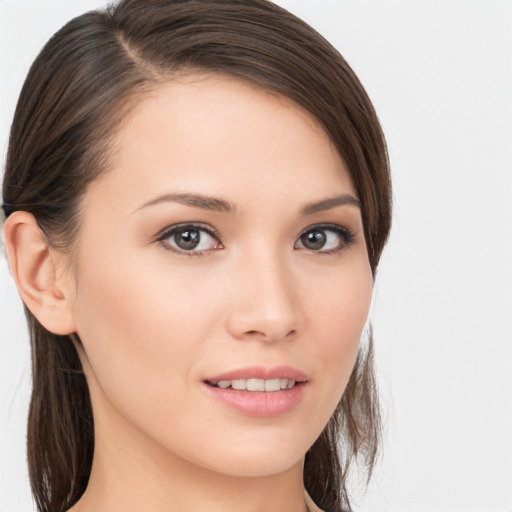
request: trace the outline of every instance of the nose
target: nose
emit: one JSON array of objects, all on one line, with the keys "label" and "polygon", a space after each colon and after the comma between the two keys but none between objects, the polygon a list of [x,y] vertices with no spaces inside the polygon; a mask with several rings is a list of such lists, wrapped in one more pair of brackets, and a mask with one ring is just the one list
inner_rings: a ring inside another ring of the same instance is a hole
[{"label": "nose", "polygon": [[303,321],[301,313],[299,298],[292,273],[285,263],[277,255],[270,255],[257,257],[246,258],[231,285],[233,289],[231,309],[227,319],[227,329],[233,337],[243,340],[260,340],[266,342],[275,342],[281,340],[295,338],[302,328]]}]

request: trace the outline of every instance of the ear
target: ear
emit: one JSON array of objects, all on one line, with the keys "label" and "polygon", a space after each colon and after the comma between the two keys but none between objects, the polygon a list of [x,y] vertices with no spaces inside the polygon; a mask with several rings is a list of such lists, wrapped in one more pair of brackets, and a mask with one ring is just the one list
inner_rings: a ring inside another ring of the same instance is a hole
[{"label": "ear", "polygon": [[65,270],[64,264],[66,260],[63,254],[48,247],[37,223],[33,215],[23,211],[15,211],[7,218],[4,224],[4,238],[11,271],[22,299],[25,304],[32,313],[47,330],[58,335],[64,335],[72,333],[76,330],[73,313],[70,301],[71,278]]}]

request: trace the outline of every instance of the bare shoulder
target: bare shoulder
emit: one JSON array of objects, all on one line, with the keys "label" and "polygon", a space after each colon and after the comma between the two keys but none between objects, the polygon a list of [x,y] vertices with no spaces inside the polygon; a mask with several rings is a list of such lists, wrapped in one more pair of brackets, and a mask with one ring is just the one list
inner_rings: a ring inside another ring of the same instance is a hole
[{"label": "bare shoulder", "polygon": [[319,508],[313,501],[307,492],[305,490],[305,497],[306,503],[308,507],[309,512],[325,512]]}]

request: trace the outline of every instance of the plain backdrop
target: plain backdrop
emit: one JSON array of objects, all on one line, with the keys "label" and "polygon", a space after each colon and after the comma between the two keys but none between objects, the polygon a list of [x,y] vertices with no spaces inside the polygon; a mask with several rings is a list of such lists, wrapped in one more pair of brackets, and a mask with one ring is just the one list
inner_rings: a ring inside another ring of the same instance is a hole
[{"label": "plain backdrop", "polygon": [[[503,0],[458,1],[410,0],[280,0],[281,4],[309,22],[334,44],[354,68],[374,102],[388,140],[394,181],[394,227],[378,273],[372,310],[380,385],[388,427],[382,456],[366,495],[355,485],[355,510],[365,512],[475,511],[482,512],[512,512],[512,123],[512,1]],[[0,512],[23,512],[32,510],[25,460],[25,426],[30,386],[29,343],[21,304],[2,253],[0,260]],[[41,46],[65,21],[87,10],[103,5],[101,0],[0,0],[0,154],[3,168],[9,127],[23,79]]]}]

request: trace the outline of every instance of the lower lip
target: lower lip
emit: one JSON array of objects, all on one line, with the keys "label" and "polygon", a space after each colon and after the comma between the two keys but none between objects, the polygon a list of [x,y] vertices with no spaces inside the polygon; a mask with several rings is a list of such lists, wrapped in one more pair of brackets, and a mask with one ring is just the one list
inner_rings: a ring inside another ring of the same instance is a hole
[{"label": "lower lip", "polygon": [[261,417],[275,417],[287,413],[296,407],[302,399],[305,391],[306,382],[296,384],[293,388],[279,391],[267,392],[238,391],[230,388],[224,389],[204,384],[210,394],[224,404],[248,416]]}]

